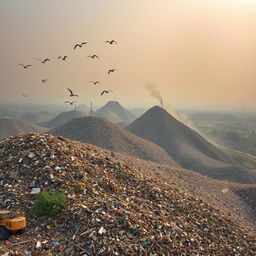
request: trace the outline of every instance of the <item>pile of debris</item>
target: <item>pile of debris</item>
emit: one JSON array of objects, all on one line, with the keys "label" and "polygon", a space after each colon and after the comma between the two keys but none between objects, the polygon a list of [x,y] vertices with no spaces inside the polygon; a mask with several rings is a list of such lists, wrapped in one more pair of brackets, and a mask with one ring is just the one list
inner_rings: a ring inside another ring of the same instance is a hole
[{"label": "pile of debris", "polygon": [[[5,256],[18,255],[41,255],[48,256],[81,255],[85,256],[100,255],[174,255],[178,256],[187,255],[256,255],[256,240],[254,236],[243,231],[226,216],[215,210],[209,205],[187,193],[175,189],[163,181],[150,177],[141,170],[132,169],[118,161],[114,154],[108,154],[99,148],[86,144],[76,142],[60,137],[38,134],[28,134],[8,138],[0,142],[0,208],[24,213],[27,218],[28,227],[26,233],[20,236],[12,236],[10,240],[0,242],[0,254]],[[38,196],[38,191],[63,191],[66,195],[68,200],[65,209],[56,217],[38,217],[33,212],[33,205]],[[84,184],[81,193],[76,192],[77,183]]]}]

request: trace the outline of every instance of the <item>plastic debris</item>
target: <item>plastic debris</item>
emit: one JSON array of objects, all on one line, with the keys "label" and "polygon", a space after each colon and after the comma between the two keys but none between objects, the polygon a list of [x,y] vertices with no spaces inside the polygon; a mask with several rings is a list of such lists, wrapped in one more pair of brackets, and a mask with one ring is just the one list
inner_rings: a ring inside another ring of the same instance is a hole
[{"label": "plastic debris", "polygon": [[101,227],[98,232],[98,233],[102,235],[103,234],[107,232],[107,230],[103,227]]},{"label": "plastic debris", "polygon": [[35,154],[33,153],[29,153],[28,156],[30,158],[34,158],[35,156]]},{"label": "plastic debris", "polygon": [[[42,188],[32,188],[31,192],[29,193],[32,194],[36,194],[40,193],[41,189]],[[31,183],[30,182],[30,184],[31,184]]]},{"label": "plastic debris", "polygon": [[37,241],[36,246],[34,246],[38,249],[42,247],[40,246],[42,246],[40,241]]},{"label": "plastic debris", "polygon": [[[56,137],[46,134],[27,134],[7,138],[0,143],[0,207],[25,213],[28,223],[27,232],[21,236],[13,236],[8,243],[0,241],[0,255],[10,256],[15,255],[23,256],[28,255],[56,256],[75,255],[91,256],[96,255],[102,256],[125,255],[131,256],[186,255],[192,256],[229,255],[256,256],[256,241],[255,236],[246,232],[228,218],[205,202],[184,192],[174,188],[165,181],[151,177],[143,172],[143,169],[132,168],[120,162],[115,155],[94,146],[71,141],[61,137]],[[38,197],[38,193],[44,190],[61,191],[67,196],[67,203],[65,209],[56,217],[37,217],[33,211],[34,202]],[[84,193],[76,193],[74,188],[77,184],[82,188]],[[36,153],[30,159],[31,149]],[[11,161],[7,161],[10,156],[14,156]]]}]

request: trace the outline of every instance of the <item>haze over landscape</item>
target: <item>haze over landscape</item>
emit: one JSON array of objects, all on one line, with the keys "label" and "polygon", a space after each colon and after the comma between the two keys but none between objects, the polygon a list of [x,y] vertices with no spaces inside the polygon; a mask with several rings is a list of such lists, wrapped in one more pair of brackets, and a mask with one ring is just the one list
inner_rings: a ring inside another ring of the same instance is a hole
[{"label": "haze over landscape", "polygon": [[0,4],[1,54],[0,87],[0,255],[77,256],[121,256],[125,255],[134,256],[213,256],[256,256],[256,88],[255,84],[256,2],[251,0],[158,0],[73,0],[36,0],[10,1],[4,0]]},{"label": "haze over landscape", "polygon": [[[152,82],[161,93],[165,106],[170,105],[174,108],[182,108],[241,111],[244,102],[248,111],[256,110],[255,96],[256,92],[254,65],[256,36],[255,25],[255,18],[256,5],[255,1],[228,0],[220,1],[179,1],[155,0],[129,1],[107,0],[98,1],[88,0],[62,1],[58,0],[41,0],[11,1],[3,0],[1,4],[0,14],[1,42],[1,89],[0,102],[62,103],[66,96],[66,88],[71,87],[80,94],[80,103],[90,104],[91,99],[98,106],[105,104],[109,100],[117,99],[127,106],[135,105],[149,107],[157,103],[144,88],[148,82]],[[77,52],[72,51],[75,43],[88,41],[88,45]],[[104,85],[115,92],[103,98],[99,95]],[[96,91],[87,81],[97,79],[103,82]],[[35,59],[45,57],[55,60],[43,66]],[[114,66],[119,69],[110,79],[106,74],[106,70]],[[110,47],[103,42],[114,38],[118,43],[118,47]],[[31,69],[26,72],[17,63],[33,64]],[[59,63],[56,58],[60,55],[71,57],[64,63]],[[86,55],[98,53],[100,59],[91,61]],[[50,82],[43,87],[41,81],[45,78],[50,78]],[[20,95],[28,94],[29,98],[25,99]]]}]

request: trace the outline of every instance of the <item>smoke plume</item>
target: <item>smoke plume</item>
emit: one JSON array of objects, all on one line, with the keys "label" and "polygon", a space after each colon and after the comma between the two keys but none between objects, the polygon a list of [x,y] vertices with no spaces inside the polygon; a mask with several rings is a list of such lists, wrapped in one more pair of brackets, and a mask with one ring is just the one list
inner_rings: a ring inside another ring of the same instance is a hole
[{"label": "smoke plume", "polygon": [[163,106],[163,99],[160,94],[160,90],[159,92],[155,87],[155,85],[151,83],[147,83],[145,87],[145,89],[149,91],[150,92],[150,96],[153,98],[156,98],[159,102],[162,108]]}]

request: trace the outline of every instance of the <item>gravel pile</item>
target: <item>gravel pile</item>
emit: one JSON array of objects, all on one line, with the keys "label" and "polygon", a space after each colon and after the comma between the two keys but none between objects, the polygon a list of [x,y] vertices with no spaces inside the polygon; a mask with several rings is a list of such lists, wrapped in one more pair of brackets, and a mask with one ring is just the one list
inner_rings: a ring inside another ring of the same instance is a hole
[{"label": "gravel pile", "polygon": [[49,128],[55,128],[62,125],[71,120],[74,118],[86,116],[85,115],[83,112],[79,111],[69,111],[67,112],[63,112],[58,115],[54,118],[47,122],[41,123],[40,124],[41,126]]},{"label": "gravel pile", "polygon": [[48,130],[47,129],[34,124],[28,122],[23,120],[19,120],[7,118],[4,118],[0,119],[0,140],[4,138],[18,134],[20,134],[32,132],[37,133],[45,132]]},{"label": "gravel pile", "polygon": [[196,132],[179,121],[177,120],[162,108],[155,106],[149,110],[139,118],[126,127],[127,130],[142,138],[150,141],[164,148],[174,160],[180,164],[184,168],[196,171],[211,178],[222,180],[227,180],[240,183],[251,184],[256,184],[256,173],[241,168],[236,166],[231,159]]},{"label": "gravel pile", "polygon": [[[85,144],[73,142],[62,137],[55,137],[50,135],[30,134],[11,137],[0,143],[0,188],[1,208],[24,212],[28,222],[28,229],[26,234],[19,236],[14,236],[8,241],[0,242],[0,254],[5,256],[18,255],[42,255],[47,256],[60,255],[82,255],[86,256],[95,255],[149,255],[153,256],[162,255],[190,256],[197,255],[256,255],[256,241],[254,236],[244,231],[231,220],[205,202],[154,177],[150,177],[147,172],[132,168],[120,162],[113,153],[109,154],[98,148]],[[43,190],[64,191],[68,199],[66,207],[58,217],[36,217],[31,210],[37,195],[31,194],[33,187]],[[81,181],[84,185],[84,191],[80,194],[75,193],[74,186]]]},{"label": "gravel pile", "polygon": [[76,118],[61,126],[55,129],[50,130],[49,133],[58,136],[63,136],[70,139],[84,142],[88,143],[107,149],[114,151],[119,152],[143,159],[149,160],[172,165],[177,166],[177,165],[165,151],[165,150],[158,146],[150,142],[136,136],[132,134],[118,126],[102,118],[92,117],[85,117],[81,118]]}]

